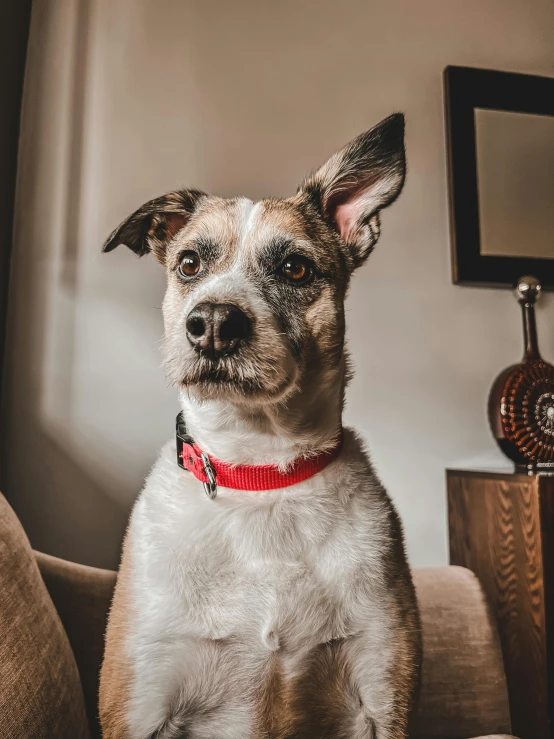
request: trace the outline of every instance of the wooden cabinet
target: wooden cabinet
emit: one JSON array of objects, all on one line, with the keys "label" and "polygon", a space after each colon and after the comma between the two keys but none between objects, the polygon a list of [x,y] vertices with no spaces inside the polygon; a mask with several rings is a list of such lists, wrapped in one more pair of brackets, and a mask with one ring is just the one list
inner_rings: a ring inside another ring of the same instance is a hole
[{"label": "wooden cabinet", "polygon": [[487,595],[498,622],[508,686],[513,733],[522,739],[554,738],[554,672],[554,477],[511,473],[447,470],[447,481],[451,564],[467,567],[476,573]]}]

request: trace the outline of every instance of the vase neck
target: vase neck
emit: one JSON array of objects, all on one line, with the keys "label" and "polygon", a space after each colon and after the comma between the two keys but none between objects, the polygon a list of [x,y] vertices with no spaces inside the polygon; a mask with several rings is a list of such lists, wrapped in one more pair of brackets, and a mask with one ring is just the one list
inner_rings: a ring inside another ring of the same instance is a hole
[{"label": "vase neck", "polygon": [[538,346],[534,304],[526,301],[521,301],[523,320],[524,350],[524,359],[541,359]]}]

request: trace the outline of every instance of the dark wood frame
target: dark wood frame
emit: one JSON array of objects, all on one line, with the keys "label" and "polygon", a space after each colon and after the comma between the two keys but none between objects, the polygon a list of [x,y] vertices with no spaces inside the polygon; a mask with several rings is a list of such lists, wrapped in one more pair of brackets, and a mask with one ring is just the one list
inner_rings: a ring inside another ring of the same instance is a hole
[{"label": "dark wood frame", "polygon": [[475,108],[554,116],[554,78],[549,78],[479,69],[449,66],[444,71],[446,127],[448,161],[451,240],[451,258],[453,282],[457,284],[492,287],[514,287],[519,277],[529,274],[536,276],[545,289],[554,290],[554,259],[507,257],[481,254],[480,244],[478,188],[476,159]]}]

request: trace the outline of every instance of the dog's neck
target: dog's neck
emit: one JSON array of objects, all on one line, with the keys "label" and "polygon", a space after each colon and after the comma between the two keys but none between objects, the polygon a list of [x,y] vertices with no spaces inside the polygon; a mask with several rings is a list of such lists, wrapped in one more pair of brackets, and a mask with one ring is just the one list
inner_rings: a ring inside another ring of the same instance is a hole
[{"label": "dog's neck", "polygon": [[283,468],[297,458],[312,455],[335,446],[340,436],[345,384],[344,362],[341,367],[328,372],[316,382],[313,377],[303,388],[302,384],[279,403],[248,403],[229,400],[196,400],[193,394],[182,392],[180,400],[185,416],[188,432],[203,451],[227,463],[259,465],[274,464]]}]

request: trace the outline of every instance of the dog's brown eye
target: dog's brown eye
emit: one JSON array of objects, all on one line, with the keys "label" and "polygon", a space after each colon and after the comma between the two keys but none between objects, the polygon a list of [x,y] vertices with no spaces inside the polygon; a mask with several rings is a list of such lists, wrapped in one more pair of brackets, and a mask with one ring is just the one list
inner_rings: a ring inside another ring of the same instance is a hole
[{"label": "dog's brown eye", "polygon": [[185,253],[181,256],[181,260],[179,266],[179,272],[184,277],[193,277],[199,272],[201,264],[199,256],[194,252],[190,251]]},{"label": "dog's brown eye", "polygon": [[298,284],[304,284],[313,276],[313,267],[310,261],[300,256],[293,255],[284,260],[281,266],[281,271],[285,278],[291,282]]}]

